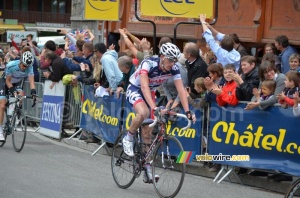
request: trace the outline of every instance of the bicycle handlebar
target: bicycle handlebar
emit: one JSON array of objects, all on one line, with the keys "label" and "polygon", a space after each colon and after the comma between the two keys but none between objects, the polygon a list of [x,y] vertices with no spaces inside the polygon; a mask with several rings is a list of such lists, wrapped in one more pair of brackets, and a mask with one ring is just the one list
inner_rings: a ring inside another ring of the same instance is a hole
[{"label": "bicycle handlebar", "polygon": [[[190,127],[192,123],[190,119],[188,119],[188,117],[184,114],[182,114],[174,112],[169,111],[167,114],[172,115],[174,115],[178,117],[184,118],[188,120],[188,122],[187,126],[186,126],[181,129],[185,130],[189,128],[190,128]],[[158,120],[159,119],[155,116],[154,122],[149,125],[149,127],[153,127],[157,124]]]},{"label": "bicycle handlebar", "polygon": [[33,103],[31,107],[34,107],[36,104],[37,100],[37,96],[28,96],[17,95],[13,96],[10,96],[16,98],[17,100],[13,102],[8,103],[11,104],[19,102],[17,101],[22,101],[22,100],[27,98],[32,99],[33,99]]}]

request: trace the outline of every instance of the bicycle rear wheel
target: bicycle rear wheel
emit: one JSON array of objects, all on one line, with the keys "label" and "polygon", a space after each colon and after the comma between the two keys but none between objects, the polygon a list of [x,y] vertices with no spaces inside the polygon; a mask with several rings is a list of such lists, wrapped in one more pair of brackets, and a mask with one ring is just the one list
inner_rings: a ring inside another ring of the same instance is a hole
[{"label": "bicycle rear wheel", "polygon": [[27,130],[26,116],[24,114],[22,110],[16,110],[13,115],[11,124],[12,128],[12,136],[13,146],[16,152],[20,152],[23,148],[25,142]]},{"label": "bicycle rear wheel", "polygon": [[114,144],[113,149],[111,161],[111,164],[112,174],[115,182],[119,188],[125,189],[131,186],[135,180],[135,176],[134,172],[135,168],[134,163],[134,157],[130,157],[124,153],[123,148],[122,140],[126,133],[122,132],[118,137]]},{"label": "bicycle rear wheel", "polygon": [[293,182],[292,186],[289,189],[285,195],[285,198],[294,198],[298,197],[296,198],[300,197],[300,179],[298,179],[294,182]]},{"label": "bicycle rear wheel", "polygon": [[152,165],[152,173],[153,177],[157,175],[159,176],[159,180],[153,180],[153,183],[155,190],[160,197],[166,198],[171,198],[176,196],[180,190],[182,186],[184,180],[185,172],[186,167],[184,163],[176,164],[177,159],[180,151],[183,151],[183,147],[178,139],[172,136],[166,136],[154,152],[154,157]]}]

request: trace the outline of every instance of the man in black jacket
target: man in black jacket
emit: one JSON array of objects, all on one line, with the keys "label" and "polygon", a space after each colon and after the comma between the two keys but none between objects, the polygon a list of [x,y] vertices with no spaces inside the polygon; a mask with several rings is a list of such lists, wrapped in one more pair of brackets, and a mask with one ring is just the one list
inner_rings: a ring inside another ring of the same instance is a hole
[{"label": "man in black jacket", "polygon": [[253,96],[253,88],[258,88],[260,80],[259,79],[258,73],[258,69],[256,66],[256,60],[254,56],[245,56],[241,58],[241,68],[243,73],[242,76],[241,76],[237,74],[232,74],[232,79],[236,81],[238,85],[236,89],[236,95],[238,100],[241,101],[250,101]]},{"label": "man in black jacket", "polygon": [[185,63],[187,69],[188,85],[188,86],[191,91],[191,97],[194,98],[198,95],[198,94],[194,88],[194,80],[199,77],[206,77],[208,76],[207,67],[208,67],[204,60],[200,57],[199,53],[199,49],[197,45],[195,43],[189,42],[187,44],[186,42],[183,52],[186,59],[187,59]]},{"label": "man in black jacket", "polygon": [[53,82],[60,82],[58,81],[62,80],[63,76],[67,74],[72,74],[73,72],[65,65],[63,60],[52,51],[50,50],[46,50],[45,55],[45,61],[49,63],[51,65],[48,69],[48,71],[44,71],[43,74],[47,79],[52,81]]}]

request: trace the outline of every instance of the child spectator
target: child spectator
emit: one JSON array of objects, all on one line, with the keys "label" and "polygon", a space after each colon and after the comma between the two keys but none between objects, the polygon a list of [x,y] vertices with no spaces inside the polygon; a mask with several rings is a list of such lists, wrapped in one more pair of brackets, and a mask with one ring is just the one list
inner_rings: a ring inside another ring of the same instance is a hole
[{"label": "child spectator", "polygon": [[292,54],[289,59],[290,69],[289,71],[297,71],[299,69],[300,61],[300,55],[297,53],[293,54]]},{"label": "child spectator", "polygon": [[261,85],[261,89],[259,90],[256,88],[253,89],[253,94],[255,97],[255,101],[257,102],[264,101],[270,98],[271,97],[275,97],[274,94],[274,93],[276,86],[276,82],[273,80],[264,80]]},{"label": "child spectator", "polygon": [[216,95],[211,92],[212,89],[215,83],[217,85],[222,85],[225,83],[225,79],[223,77],[223,66],[219,63],[214,63],[210,65],[209,65],[207,69],[207,70],[209,73],[209,77],[206,77],[204,81],[207,90],[205,97],[206,102],[216,102]]},{"label": "child spectator", "polygon": [[228,104],[233,106],[237,105],[239,101],[238,100],[236,96],[236,90],[237,84],[230,76],[231,74],[236,73],[235,68],[236,67],[232,64],[228,64],[224,66],[224,77],[226,81],[223,87],[219,86],[215,84],[214,85],[212,89],[212,92],[217,95],[216,100],[219,106],[224,106]]},{"label": "child spectator", "polygon": [[202,77],[198,77],[200,78],[196,78],[194,82],[194,88],[200,95],[200,97],[201,101],[199,102],[194,100],[190,95],[190,89],[187,88],[186,90],[189,104],[193,106],[195,108],[203,108],[206,104],[205,100],[204,99],[206,90],[207,90],[204,84],[204,78]]},{"label": "child spectator", "polygon": [[285,88],[282,93],[277,95],[276,97],[283,108],[287,108],[289,105],[290,107],[294,106],[294,102],[293,97],[294,93],[298,92],[299,90],[299,86],[300,80],[299,73],[294,71],[288,71],[290,72],[286,73],[286,78],[284,82],[285,84]]}]

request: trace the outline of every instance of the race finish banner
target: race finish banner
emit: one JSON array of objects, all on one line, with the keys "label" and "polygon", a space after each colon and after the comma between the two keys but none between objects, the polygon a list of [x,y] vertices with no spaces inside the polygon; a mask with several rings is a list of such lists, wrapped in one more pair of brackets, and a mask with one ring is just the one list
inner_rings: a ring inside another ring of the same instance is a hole
[{"label": "race finish banner", "polygon": [[233,108],[234,107],[221,108],[215,103],[213,103],[210,110],[210,131],[211,133],[209,141],[209,155],[220,156],[219,159],[223,156],[228,155],[249,155],[250,161],[242,161],[218,160],[217,163],[243,167],[263,169],[276,170],[291,174],[296,176],[300,176],[300,172],[299,168],[300,162],[300,148],[299,129],[299,117],[295,117],[293,114],[292,108],[285,109],[278,107],[270,107],[264,111],[257,108],[253,110],[244,110],[246,104],[240,104]]},{"label": "race finish banner", "polygon": [[121,112],[122,102],[122,95],[118,100],[114,96],[94,97],[94,86],[84,86],[84,95],[81,112],[81,116],[80,127],[88,131],[93,133],[102,139],[107,142],[114,143],[119,134],[119,129]]},{"label": "race finish banner", "polygon": [[84,19],[94,20],[111,21],[118,21],[119,19],[119,0],[85,0],[84,15]]},{"label": "race finish banner", "polygon": [[172,17],[193,18],[199,18],[199,14],[206,14],[207,18],[213,18],[214,0],[150,0],[141,0],[141,15],[150,16],[161,16]]},{"label": "race finish banner", "polygon": [[[166,133],[172,136],[175,136],[181,143],[183,147],[184,151],[195,151],[196,154],[200,154],[201,148],[201,142],[200,138],[201,136],[202,124],[201,120],[202,116],[202,111],[198,110],[191,109],[195,114],[197,118],[199,118],[189,129],[183,130],[181,129],[187,125],[187,120],[183,118],[178,118],[172,121],[172,122],[168,120],[167,123],[166,129]],[[133,109],[130,104],[126,101],[124,107],[125,105],[124,112],[124,118],[123,122],[124,126],[124,130],[128,130],[132,120],[135,116],[135,113]],[[170,144],[171,152],[170,150],[171,155],[175,156],[179,156],[180,151],[172,148],[178,148],[177,146],[173,147]],[[183,111],[179,113],[185,114]],[[150,134],[147,135],[151,135],[151,132]]]},{"label": "race finish banner", "polygon": [[61,130],[63,118],[64,101],[65,97],[65,87],[62,83],[62,81],[59,81],[61,82],[55,84],[55,85],[51,90],[50,86],[52,83],[52,81],[48,80],[45,81],[43,100],[41,116],[40,121],[40,128],[39,132],[44,135],[59,139],[61,138]]}]

